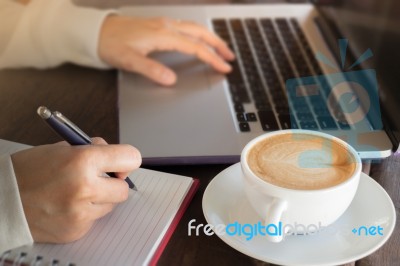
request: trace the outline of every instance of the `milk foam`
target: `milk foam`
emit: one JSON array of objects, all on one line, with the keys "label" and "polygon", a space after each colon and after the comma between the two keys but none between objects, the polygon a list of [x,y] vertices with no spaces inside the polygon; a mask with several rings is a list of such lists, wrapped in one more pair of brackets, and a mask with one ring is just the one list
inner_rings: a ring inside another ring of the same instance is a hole
[{"label": "milk foam", "polygon": [[293,189],[308,190],[313,190],[331,187],[339,184],[350,178],[356,170],[356,160],[344,145],[333,140],[313,135],[288,133],[286,134],[273,136],[263,140],[254,145],[250,150],[247,157],[248,164],[253,173],[265,181],[281,187]]}]

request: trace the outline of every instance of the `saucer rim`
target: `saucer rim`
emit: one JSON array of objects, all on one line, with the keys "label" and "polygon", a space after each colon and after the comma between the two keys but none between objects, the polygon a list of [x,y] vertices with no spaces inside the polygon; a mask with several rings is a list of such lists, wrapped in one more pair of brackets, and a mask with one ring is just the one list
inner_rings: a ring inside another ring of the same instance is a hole
[{"label": "saucer rim", "polygon": [[[344,264],[356,261],[369,255],[375,252],[387,242],[391,236],[394,230],[396,223],[396,213],[395,208],[393,202],[391,198],[385,189],[376,181],[371,177],[365,173],[361,172],[360,179],[370,179],[366,182],[372,181],[373,186],[377,189],[379,189],[382,193],[390,206],[390,214],[388,214],[392,221],[389,229],[388,227],[388,232],[376,245],[371,248],[367,249],[363,252],[356,256],[349,256],[346,258],[338,259],[334,261],[323,263],[325,264],[317,263],[304,263],[288,264],[283,260],[270,259],[263,257],[259,256],[247,248],[243,248],[243,245],[237,244],[237,242],[229,241],[229,237],[217,235],[221,240],[231,247],[244,254],[248,256],[268,263],[290,265],[295,265],[299,266],[303,265],[310,266],[320,266],[336,264]],[[210,181],[205,190],[203,194],[202,202],[202,206],[203,214],[208,224],[212,224],[213,219],[211,219],[207,213],[206,209],[207,209],[206,205],[207,197],[210,193],[210,190],[214,183],[218,181],[221,176],[224,176],[231,171],[240,171],[240,162],[227,167],[219,173]],[[240,173],[234,174],[237,179],[241,172],[238,172]]]}]

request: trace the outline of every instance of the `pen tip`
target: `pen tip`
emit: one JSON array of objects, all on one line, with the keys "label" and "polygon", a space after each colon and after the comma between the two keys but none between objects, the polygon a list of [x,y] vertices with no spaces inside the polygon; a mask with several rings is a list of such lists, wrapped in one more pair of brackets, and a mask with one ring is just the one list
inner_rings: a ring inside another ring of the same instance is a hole
[{"label": "pen tip", "polygon": [[132,189],[136,191],[137,191],[137,189],[135,185],[129,178],[128,176],[125,180],[128,184],[130,189]]}]

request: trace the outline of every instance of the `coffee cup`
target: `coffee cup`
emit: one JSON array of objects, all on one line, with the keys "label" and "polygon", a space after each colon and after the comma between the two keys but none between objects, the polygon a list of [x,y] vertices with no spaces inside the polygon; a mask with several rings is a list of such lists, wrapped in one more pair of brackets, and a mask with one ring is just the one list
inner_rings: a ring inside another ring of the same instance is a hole
[{"label": "coffee cup", "polygon": [[283,130],[264,134],[250,141],[244,148],[241,154],[241,165],[243,176],[245,194],[252,207],[262,219],[266,232],[266,237],[273,242],[281,242],[284,235],[289,234],[288,230],[297,230],[294,234],[307,234],[312,233],[335,222],[345,211],[352,201],[357,190],[361,173],[361,160],[358,154],[349,144],[338,138],[321,132],[297,129],[299,130]]}]

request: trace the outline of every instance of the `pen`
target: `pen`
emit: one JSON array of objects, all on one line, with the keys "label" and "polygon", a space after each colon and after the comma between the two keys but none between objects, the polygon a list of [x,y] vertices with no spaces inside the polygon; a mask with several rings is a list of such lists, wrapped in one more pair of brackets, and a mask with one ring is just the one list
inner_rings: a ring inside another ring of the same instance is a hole
[{"label": "pen", "polygon": [[[71,145],[88,145],[92,144],[90,137],[86,134],[73,123],[63,115],[59,112],[55,111],[56,112],[52,112],[46,107],[42,106],[37,109],[37,112],[42,119],[61,137]],[[127,177],[125,180],[128,184],[130,188],[137,191],[137,189],[133,182]],[[115,173],[109,173],[108,171],[107,175],[111,177],[116,178]]]}]

